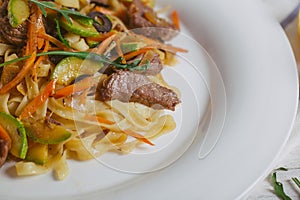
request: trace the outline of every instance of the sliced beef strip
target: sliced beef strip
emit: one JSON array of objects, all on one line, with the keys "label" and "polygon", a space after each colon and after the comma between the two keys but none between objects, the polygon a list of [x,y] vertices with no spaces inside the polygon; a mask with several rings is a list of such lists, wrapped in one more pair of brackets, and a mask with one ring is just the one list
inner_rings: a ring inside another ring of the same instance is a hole
[{"label": "sliced beef strip", "polygon": [[10,25],[9,20],[7,16],[8,10],[7,12],[7,8],[9,0],[3,0],[3,1],[0,7],[0,22],[1,26],[0,33],[1,39],[5,41],[6,43],[18,46],[22,46],[25,44],[27,37],[28,23],[27,21],[22,24],[16,28],[14,28]]},{"label": "sliced beef strip", "polygon": [[[156,75],[160,73],[163,68],[163,65],[159,56],[159,54],[155,54],[151,60],[150,61],[150,65],[148,69],[146,70],[140,71],[136,70],[131,72],[147,75]],[[111,65],[104,67],[99,70],[100,73],[104,73],[105,74],[110,75],[115,72],[119,70],[112,65]],[[132,62],[136,60],[142,60],[142,59],[144,55],[142,54],[140,54],[140,55],[133,59],[134,60],[128,61],[128,63]]]},{"label": "sliced beef strip", "polygon": [[3,18],[5,16],[7,16],[7,8],[9,0],[3,0],[1,5],[0,8],[0,17]]},{"label": "sliced beef strip", "polygon": [[7,158],[9,149],[9,142],[6,140],[4,140],[0,139],[0,167],[4,164]]},{"label": "sliced beef strip", "polygon": [[10,25],[8,17],[6,16],[7,17],[0,18],[1,29],[0,30],[0,34],[2,38],[3,39],[9,44],[15,45],[18,46],[23,46],[26,42],[27,38],[28,22],[26,21],[22,24],[20,25],[16,28],[14,28]]},{"label": "sliced beef strip", "polygon": [[[129,24],[130,28],[134,29],[135,28],[144,28],[142,29],[137,31],[138,34],[142,34],[148,37],[155,39],[164,41],[168,41],[172,39],[173,37],[177,35],[176,27],[172,24],[166,21],[165,19],[159,18],[152,8],[145,5],[139,0],[133,0],[129,8]],[[145,17],[145,13],[151,13],[151,14],[156,21],[158,23],[154,23],[149,20]]]},{"label": "sliced beef strip", "polygon": [[157,109],[164,109],[175,110],[175,106],[180,103],[180,100],[174,91],[160,85],[152,82],[147,76],[140,74],[132,73],[134,72],[120,70],[114,73],[101,83],[99,83],[97,91],[96,99],[103,101],[115,100],[115,99],[119,100],[123,102],[135,102],[140,103],[152,108]]},{"label": "sliced beef strip", "polygon": [[142,72],[142,74],[149,75],[156,75],[160,73],[163,68],[163,65],[159,56],[159,54],[155,54],[150,62],[150,67],[146,70]]}]

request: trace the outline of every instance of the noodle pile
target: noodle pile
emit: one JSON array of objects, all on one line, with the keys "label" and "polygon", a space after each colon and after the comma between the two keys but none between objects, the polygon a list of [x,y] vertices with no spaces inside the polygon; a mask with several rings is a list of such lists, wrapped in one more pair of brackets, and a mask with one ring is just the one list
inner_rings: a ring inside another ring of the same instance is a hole
[{"label": "noodle pile", "polygon": [[[126,103],[115,100],[104,102],[95,99],[96,88],[98,83],[108,76],[99,72],[99,68],[105,64],[93,61],[86,59],[81,64],[80,71],[73,72],[78,76],[67,82],[53,80],[52,74],[56,66],[50,59],[49,55],[38,55],[42,53],[56,51],[81,52],[91,52],[109,57],[114,60],[114,55],[121,56],[135,56],[129,53],[120,52],[120,43],[130,40],[142,43],[142,48],[157,52],[164,64],[173,63],[175,54],[180,49],[130,32],[122,19],[122,1],[113,0],[109,2],[114,9],[103,8],[84,0],[80,0],[78,10],[83,16],[94,10],[103,12],[108,16],[112,23],[111,31],[90,39],[99,44],[95,47],[90,47],[85,38],[70,32],[63,32],[63,38],[68,42],[68,46],[57,37],[46,33],[42,10],[35,4],[31,4],[31,13],[29,18],[28,39],[25,46],[21,50],[13,45],[4,42],[0,43],[0,54],[6,62],[27,56],[26,59],[3,66],[1,77],[0,98],[0,111],[14,116],[26,125],[32,125],[36,123],[45,123],[51,126],[60,126],[71,134],[69,138],[54,144],[41,144],[47,155],[47,160],[43,163],[38,163],[26,158],[22,160],[11,157],[10,158],[17,161],[15,166],[18,176],[42,174],[54,169],[56,179],[62,180],[68,176],[68,169],[67,159],[73,159],[82,161],[95,158],[107,152],[124,153],[129,153],[140,144],[154,145],[151,141],[175,129],[176,125],[173,117],[162,110],[153,109],[138,103]],[[166,87],[171,88],[163,79],[161,73],[149,78],[153,81]],[[28,151],[39,142],[28,136]],[[83,74],[89,74],[88,78],[76,79]],[[153,6],[153,2],[144,0],[146,4]],[[138,55],[139,49],[134,53]]]}]

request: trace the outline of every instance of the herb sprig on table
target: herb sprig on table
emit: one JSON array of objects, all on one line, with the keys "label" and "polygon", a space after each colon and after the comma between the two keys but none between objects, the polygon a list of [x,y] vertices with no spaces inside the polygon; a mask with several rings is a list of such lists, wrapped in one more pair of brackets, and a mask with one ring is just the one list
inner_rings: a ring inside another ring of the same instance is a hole
[{"label": "herb sprig on table", "polygon": [[272,174],[272,181],[274,189],[275,194],[283,200],[292,200],[285,192],[283,186],[283,184],[281,182],[277,181],[277,173],[275,172],[273,173]]},{"label": "herb sprig on table", "polygon": [[[285,193],[283,184],[277,180],[277,172],[280,171],[288,171],[289,169],[281,167],[281,168],[276,169],[275,172],[273,172],[271,176],[271,180],[273,185],[274,192],[277,196],[283,200],[292,200],[292,198]],[[293,177],[292,176],[291,181],[295,183],[295,184],[300,190],[300,181],[297,177]]]}]

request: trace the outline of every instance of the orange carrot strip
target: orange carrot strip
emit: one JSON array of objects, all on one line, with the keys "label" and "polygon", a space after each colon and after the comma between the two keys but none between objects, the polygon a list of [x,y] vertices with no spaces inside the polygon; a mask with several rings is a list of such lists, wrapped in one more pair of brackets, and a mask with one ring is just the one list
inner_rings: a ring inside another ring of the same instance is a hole
[{"label": "orange carrot strip", "polygon": [[6,140],[8,143],[8,149],[11,149],[11,138],[6,130],[5,128],[4,130],[4,127],[0,125],[0,139]]},{"label": "orange carrot strip", "polygon": [[30,20],[28,28],[28,34],[29,50],[29,54],[31,54],[35,51],[37,50],[37,20],[38,22],[37,15],[37,10],[38,10],[37,6],[33,5],[31,8],[32,14],[30,17]]},{"label": "orange carrot strip", "polygon": [[136,50],[138,51],[133,51],[128,53],[124,55],[124,59],[127,60],[129,60],[141,54],[145,53],[153,48],[142,48],[140,49]]},{"label": "orange carrot strip", "polygon": [[21,82],[23,79],[27,74],[32,67],[36,58],[36,52],[33,52],[33,53],[29,59],[27,59],[24,65],[20,71],[15,77],[14,79],[5,85],[0,89],[0,94],[2,94],[6,93],[11,89]]},{"label": "orange carrot strip", "polygon": [[[40,56],[35,63],[33,67],[33,76],[35,80],[36,82],[37,80],[37,78],[36,69],[44,59],[46,57],[44,56]],[[44,41],[45,45],[44,50],[43,48],[43,52],[48,52],[50,44],[49,45],[49,41]]]},{"label": "orange carrot strip", "polygon": [[[37,33],[38,35],[43,34],[45,34],[46,33],[45,28],[43,21],[43,17],[42,13],[40,9],[38,9],[37,12]],[[45,40],[42,38],[38,38],[37,40],[37,44],[39,51],[44,45]]]},{"label": "orange carrot strip", "polygon": [[[116,48],[115,46],[118,55],[119,57],[123,57],[123,53],[121,48],[120,39],[119,37],[116,41]],[[126,61],[127,60],[123,60],[125,63],[122,64],[126,64]]]},{"label": "orange carrot strip", "polygon": [[95,53],[99,54],[103,54],[105,50],[110,44],[114,39],[116,36],[116,34],[113,35],[104,40],[97,48]]},{"label": "orange carrot strip", "polygon": [[53,92],[55,88],[56,80],[51,80],[46,86],[42,92],[38,95],[30,102],[29,102],[23,110],[19,117],[21,120],[29,117],[46,101]]},{"label": "orange carrot strip", "polygon": [[39,38],[44,38],[42,39],[48,40],[55,45],[60,48],[66,50],[70,51],[70,48],[66,47],[65,44],[64,44],[57,39],[52,36],[48,34],[45,33],[43,34],[38,35]]},{"label": "orange carrot strip", "polygon": [[96,6],[95,9],[97,11],[107,15],[112,15],[117,16],[117,12],[104,8],[105,7]]},{"label": "orange carrot strip", "polygon": [[97,121],[100,123],[102,123],[110,125],[115,124],[115,122],[109,120],[99,116],[96,116]]},{"label": "orange carrot strip", "polygon": [[98,36],[94,37],[89,37],[87,38],[93,41],[100,42],[101,42],[108,38],[109,37],[117,33],[115,31],[111,31],[107,33],[99,34]]},{"label": "orange carrot strip", "polygon": [[172,20],[174,25],[176,28],[176,29],[180,30],[180,22],[178,14],[179,13],[175,10],[174,10],[171,15]]},{"label": "orange carrot strip", "polygon": [[160,43],[152,43],[154,44],[149,44],[145,47],[150,48],[155,48],[160,49],[171,53],[175,53],[174,54],[178,52],[187,53],[188,51],[188,50],[178,47],[173,46],[171,45]]},{"label": "orange carrot strip", "polygon": [[133,131],[126,129],[128,130],[123,130],[121,131],[128,135],[133,137],[139,140],[152,146],[154,146],[154,144],[149,140],[142,135]]},{"label": "orange carrot strip", "polygon": [[60,98],[64,97],[69,96],[77,92],[78,92],[91,88],[94,84],[94,82],[92,78],[90,77],[88,77],[84,79],[80,81],[79,81],[76,83],[65,87],[61,89],[57,90],[53,96],[55,98]]},{"label": "orange carrot strip", "polygon": [[30,55],[29,52],[30,49],[29,46],[30,45],[28,41],[27,41],[24,55],[26,55],[24,56]]},{"label": "orange carrot strip", "polygon": [[158,41],[141,35],[137,35],[133,33],[132,34],[134,35],[138,38],[144,39],[142,40],[147,44],[146,48],[155,48],[164,50],[172,53],[181,52],[185,53],[188,52],[187,50],[179,47],[177,47],[167,44],[162,43]]},{"label": "orange carrot strip", "polygon": [[85,118],[88,120],[96,120],[100,123],[107,124],[108,125],[112,125],[116,123],[114,122],[99,116],[95,116],[87,115]]}]

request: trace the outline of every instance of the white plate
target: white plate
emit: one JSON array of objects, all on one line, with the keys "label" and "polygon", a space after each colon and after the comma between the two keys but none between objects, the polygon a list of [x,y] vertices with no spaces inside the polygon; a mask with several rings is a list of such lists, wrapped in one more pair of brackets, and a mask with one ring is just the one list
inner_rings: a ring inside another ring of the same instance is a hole
[{"label": "white plate", "polygon": [[[0,199],[49,199],[121,199],[232,199],[241,197],[247,193],[257,181],[266,175],[273,162],[283,147],[290,133],[296,113],[298,96],[298,87],[297,70],[288,41],[278,23],[266,13],[260,1],[250,0],[228,0],[224,1],[214,0],[207,1],[203,0],[165,0],[162,4],[172,4],[178,11],[185,27],[184,31],[192,36],[206,48],[218,66],[223,80],[219,80],[208,82],[207,78],[200,69],[200,80],[201,86],[191,86],[205,90],[196,92],[194,99],[198,99],[198,94],[203,102],[199,102],[196,117],[202,117],[209,93],[212,99],[218,89],[222,92],[222,83],[224,82],[227,98],[222,100],[213,106],[224,116],[224,111],[220,105],[226,102],[226,119],[221,137],[212,152],[203,159],[199,159],[198,154],[203,135],[198,133],[195,137],[187,138],[184,144],[187,151],[182,151],[183,155],[171,165],[160,170],[145,174],[124,173],[101,165],[97,161],[83,162],[70,162],[70,176],[63,182],[54,181],[49,174],[45,176],[29,177],[15,179],[13,170],[7,165],[1,170],[0,187]],[[203,83],[217,87],[211,90],[209,86],[206,92]],[[192,126],[191,133],[186,133],[193,135],[194,128]],[[222,125],[221,119],[218,125]]]}]

